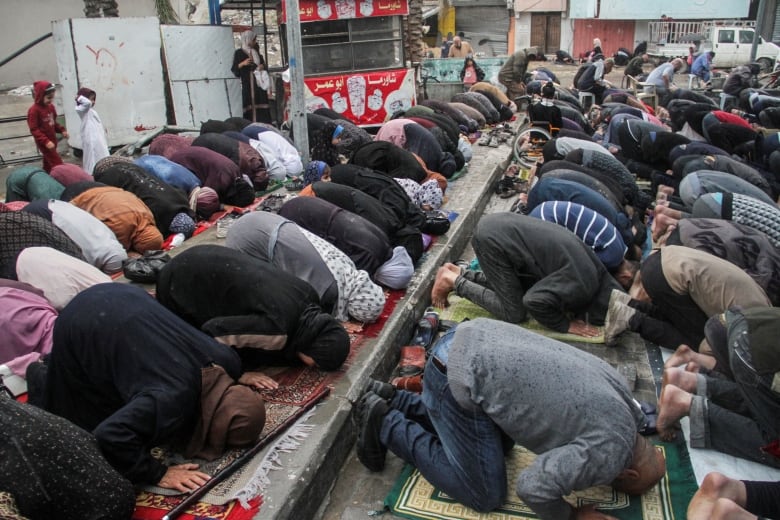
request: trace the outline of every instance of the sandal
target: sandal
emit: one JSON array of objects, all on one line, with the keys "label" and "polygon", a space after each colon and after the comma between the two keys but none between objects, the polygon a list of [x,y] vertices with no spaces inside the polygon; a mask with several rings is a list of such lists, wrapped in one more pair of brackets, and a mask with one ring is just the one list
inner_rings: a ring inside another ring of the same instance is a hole
[{"label": "sandal", "polygon": [[411,344],[422,346],[425,350],[429,349],[438,331],[439,325],[439,314],[431,308],[428,308],[419,321],[415,330]]},{"label": "sandal", "polygon": [[400,348],[401,357],[398,365],[399,369],[399,375],[403,377],[413,376],[422,374],[425,366],[426,358],[426,352],[424,346],[411,345],[413,346],[405,346]]}]

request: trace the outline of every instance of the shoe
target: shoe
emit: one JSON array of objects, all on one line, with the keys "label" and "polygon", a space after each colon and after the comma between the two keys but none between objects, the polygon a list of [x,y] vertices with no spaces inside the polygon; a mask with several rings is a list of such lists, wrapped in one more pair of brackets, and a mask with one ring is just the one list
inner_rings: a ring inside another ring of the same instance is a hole
[{"label": "shoe", "polygon": [[399,375],[403,377],[413,376],[422,374],[425,366],[426,358],[426,350],[424,346],[418,345],[401,347],[401,357],[398,365],[399,369]]},{"label": "shoe", "polygon": [[646,420],[642,428],[638,430],[639,435],[648,436],[655,435],[657,432],[657,409],[655,405],[645,402],[639,402],[641,410],[645,416]]},{"label": "shoe", "polygon": [[616,299],[614,300],[611,299],[605,322],[605,344],[610,347],[616,345],[618,336],[629,328],[629,320],[637,313],[635,309]]},{"label": "shoe", "polygon": [[615,289],[613,289],[610,295],[609,306],[611,306],[614,301],[618,301],[627,305],[632,299],[630,295],[626,292]]},{"label": "shoe", "polygon": [[371,471],[378,472],[384,470],[387,448],[381,443],[380,434],[382,422],[389,409],[388,404],[379,396],[371,392],[366,392],[358,405],[359,416],[358,435],[356,449],[358,458],[363,465]]},{"label": "shoe", "polygon": [[411,344],[424,347],[426,350],[429,349],[438,331],[439,323],[439,314],[431,308],[428,308],[419,321],[415,330]]},{"label": "shoe", "polygon": [[370,379],[368,384],[366,388],[366,392],[371,392],[388,401],[392,399],[394,395],[396,390],[392,384],[374,379]]},{"label": "shoe", "polygon": [[489,146],[491,143],[493,138],[492,134],[484,134],[478,141],[478,145],[483,146]]}]

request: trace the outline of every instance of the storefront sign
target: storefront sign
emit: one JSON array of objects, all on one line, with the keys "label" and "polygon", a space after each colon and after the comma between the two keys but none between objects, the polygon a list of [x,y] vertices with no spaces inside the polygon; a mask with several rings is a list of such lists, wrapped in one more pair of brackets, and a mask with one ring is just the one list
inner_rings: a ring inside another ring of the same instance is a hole
[{"label": "storefront sign", "polygon": [[[408,0],[301,0],[299,5],[300,11],[300,22],[306,22],[345,19],[401,15],[409,15],[409,9]],[[282,2],[281,7],[282,11],[281,16],[282,23],[286,22],[286,3]]]},{"label": "storefront sign", "polygon": [[327,107],[342,115],[346,119],[361,125],[370,124],[381,124],[390,115],[400,110],[408,110],[415,102],[414,71],[410,68],[370,73],[353,73],[342,75],[308,78],[304,80],[306,87],[306,110],[312,112],[318,108]]}]

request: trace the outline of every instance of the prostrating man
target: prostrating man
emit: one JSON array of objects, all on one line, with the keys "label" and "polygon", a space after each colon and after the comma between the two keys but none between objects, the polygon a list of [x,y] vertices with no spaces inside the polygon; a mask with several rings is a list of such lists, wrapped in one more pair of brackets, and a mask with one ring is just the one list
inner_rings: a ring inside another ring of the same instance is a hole
[{"label": "prostrating man", "polygon": [[778,360],[777,338],[780,333],[780,309],[775,307],[747,308],[741,310],[733,309],[712,317],[706,324],[706,339],[714,355],[715,362],[695,363],[700,373],[690,372],[677,367],[666,368],[660,400],[657,427],[662,438],[669,440],[675,437],[679,419],[688,415],[690,420],[690,442],[692,447],[711,449],[780,469],[780,401],[777,390],[780,367]]},{"label": "prostrating man", "polygon": [[590,247],[584,244],[576,235],[556,224],[513,213],[497,213],[483,217],[477,225],[472,242],[482,272],[462,270],[453,264],[447,264],[439,269],[432,291],[432,301],[435,306],[442,307],[447,306],[447,295],[451,291],[483,307],[499,319],[513,323],[523,322],[530,316],[552,330],[592,337],[598,335],[598,330],[589,324],[602,324],[606,315],[610,294],[613,289],[622,292],[620,284],[609,273]]},{"label": "prostrating man", "polygon": [[[161,303],[188,322],[216,339],[219,343],[236,348],[246,369],[252,370],[263,365],[280,365],[303,364],[333,371],[340,367],[349,353],[349,336],[342,326],[331,316],[321,310],[317,294],[309,284],[265,262],[240,251],[216,245],[201,245],[182,252],[171,260],[161,271],[157,281],[156,294]],[[276,381],[258,372],[244,373],[241,380],[260,388],[276,388]]]},{"label": "prostrating man", "polygon": [[195,463],[167,467],[151,455],[151,448],[167,444],[182,450],[185,456],[213,460],[227,448],[250,445],[257,440],[265,420],[264,402],[249,386],[235,384],[240,372],[240,360],[237,354],[186,323],[159,304],[143,290],[124,284],[105,283],[94,286],[78,294],[60,314],[55,324],[53,349],[47,364],[33,363],[27,370],[30,401],[92,433],[105,457],[116,470],[135,484],[152,484],[185,492],[193,490],[206,482],[208,475],[198,472]]},{"label": "prostrating man", "polygon": [[771,306],[771,302],[762,288],[744,271],[732,263],[702,251],[682,246],[666,246],[644,260],[629,294],[614,292],[610,299],[605,329],[605,340],[608,345],[615,343],[619,334],[627,330],[637,332],[645,339],[664,347],[675,349],[683,343],[698,351],[704,335],[704,325],[709,317],[721,313],[734,306],[747,308]]},{"label": "prostrating man", "polygon": [[588,506],[575,509],[562,498],[574,491],[597,485],[610,485],[622,493],[641,494],[656,484],[666,472],[663,454],[637,432],[646,422],[623,378],[607,363],[578,349],[506,323],[482,318],[460,324],[435,344],[426,366],[422,395],[393,390],[388,385],[372,381],[359,406],[358,459],[372,471],[382,471],[387,449],[415,466],[427,480],[454,499],[478,511],[490,511],[504,503],[507,486],[504,456],[513,441],[538,455],[534,462],[519,474],[515,487],[517,495],[543,520],[583,518],[611,519]]}]

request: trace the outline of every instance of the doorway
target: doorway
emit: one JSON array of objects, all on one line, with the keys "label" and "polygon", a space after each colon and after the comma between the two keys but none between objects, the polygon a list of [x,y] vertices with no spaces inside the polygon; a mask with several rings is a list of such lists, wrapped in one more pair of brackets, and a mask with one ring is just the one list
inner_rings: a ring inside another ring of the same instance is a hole
[{"label": "doorway", "polygon": [[560,48],[561,28],[561,17],[560,13],[532,13],[531,26],[531,47],[539,47],[544,54],[553,54]]}]

